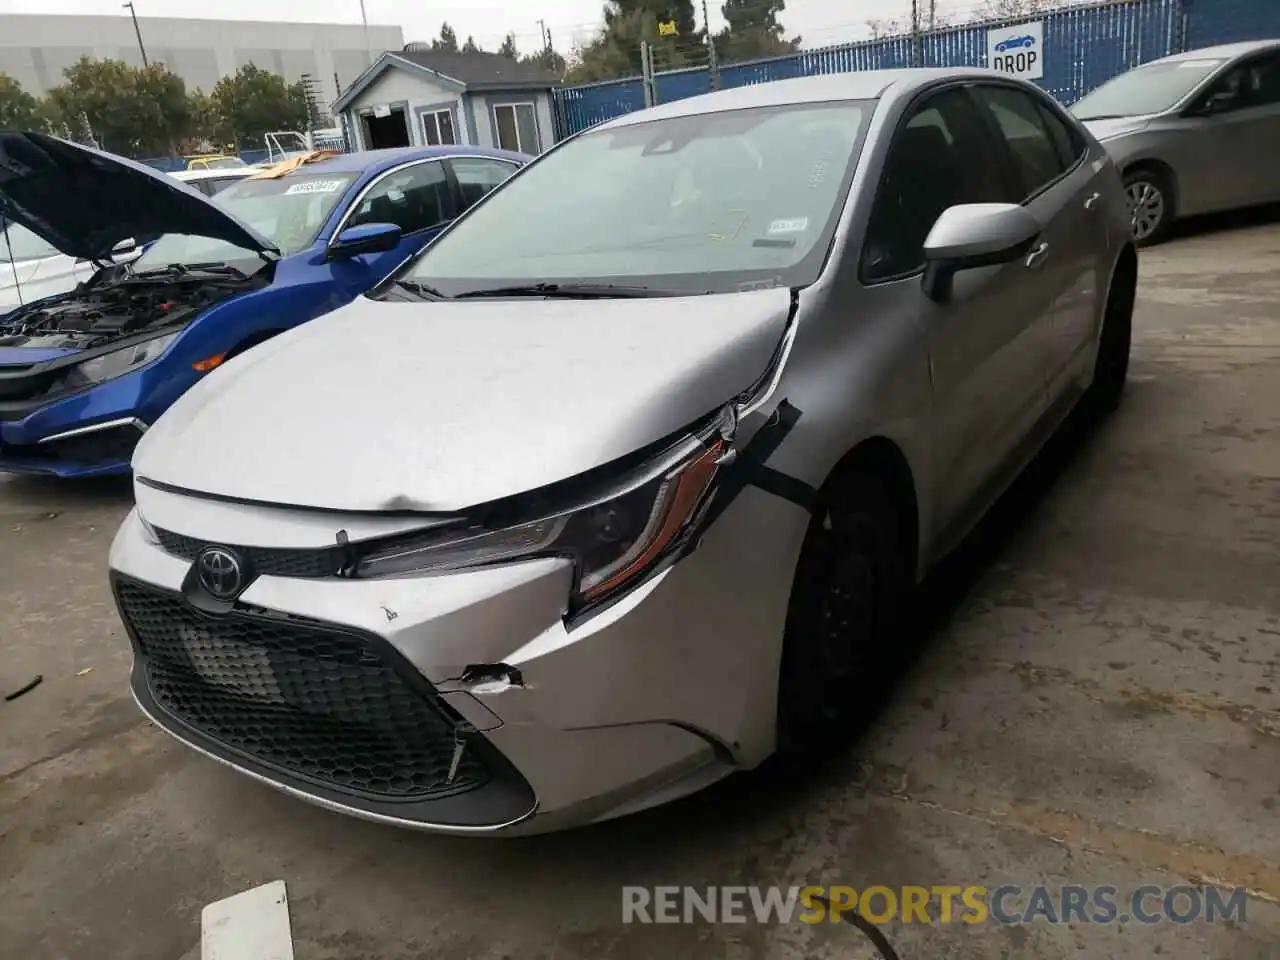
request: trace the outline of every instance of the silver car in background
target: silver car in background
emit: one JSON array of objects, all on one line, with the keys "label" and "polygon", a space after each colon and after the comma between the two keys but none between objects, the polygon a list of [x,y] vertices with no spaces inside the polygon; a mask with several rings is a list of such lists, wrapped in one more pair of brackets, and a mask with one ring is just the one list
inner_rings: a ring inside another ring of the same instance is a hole
[{"label": "silver car in background", "polygon": [[373,293],[224,364],[179,400],[145,435],[134,458],[136,504],[110,550],[112,586],[134,647],[133,692],[145,713],[182,742],[253,777],[328,808],[388,823],[453,833],[534,833],[616,817],[680,797],[779,752],[820,755],[850,742],[919,578],[968,532],[1074,407],[1113,408],[1125,384],[1137,266],[1120,179],[1102,147],[1037,87],[979,69],[857,73],[759,84],[669,103],[599,125],[557,146],[492,193]]},{"label": "silver car in background", "polygon": [[1078,101],[1071,110],[1109,150],[1122,174],[1132,214],[1135,239],[1143,246],[1165,239],[1176,218],[1280,201],[1280,39],[1201,49],[1154,61],[1117,77]]}]

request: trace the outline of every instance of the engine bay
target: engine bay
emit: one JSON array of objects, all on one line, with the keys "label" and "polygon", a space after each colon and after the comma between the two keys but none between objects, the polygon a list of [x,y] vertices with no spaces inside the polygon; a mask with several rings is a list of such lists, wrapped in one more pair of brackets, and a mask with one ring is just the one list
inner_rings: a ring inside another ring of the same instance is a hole
[{"label": "engine bay", "polygon": [[249,276],[236,271],[223,273],[171,270],[156,276],[130,274],[124,267],[104,271],[75,290],[13,313],[0,326],[0,347],[30,347],[88,349],[141,333],[153,327],[181,326],[221,300],[266,284],[265,269]]}]

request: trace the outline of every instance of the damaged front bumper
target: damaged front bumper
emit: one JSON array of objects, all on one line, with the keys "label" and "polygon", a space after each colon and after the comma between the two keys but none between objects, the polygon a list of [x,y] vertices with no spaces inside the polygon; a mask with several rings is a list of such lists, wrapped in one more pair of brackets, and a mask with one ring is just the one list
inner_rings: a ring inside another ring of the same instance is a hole
[{"label": "damaged front bumper", "polygon": [[[574,577],[567,560],[547,558],[442,575],[363,580],[311,576],[290,562],[332,542],[339,527],[356,539],[393,533],[396,519],[327,515],[191,498],[138,485],[139,507],[122,526],[110,553],[113,587],[136,652],[132,689],[144,713],[178,740],[252,777],[323,807],[372,820],[451,834],[538,833],[616,817],[688,794],[737,769],[755,766],[773,750],[777,671],[790,579],[778,575],[798,550],[808,518],[804,511],[758,491],[746,490],[708,532],[700,548],[586,623],[569,630],[562,619]],[[273,543],[254,557],[264,570],[222,615],[197,612],[187,593],[204,544]]]}]

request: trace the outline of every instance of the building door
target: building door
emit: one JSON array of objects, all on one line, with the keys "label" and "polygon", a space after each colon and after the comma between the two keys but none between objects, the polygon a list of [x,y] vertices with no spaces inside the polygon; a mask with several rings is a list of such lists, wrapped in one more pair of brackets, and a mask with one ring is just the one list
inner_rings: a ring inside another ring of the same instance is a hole
[{"label": "building door", "polygon": [[406,147],[411,144],[405,113],[402,108],[394,108],[384,117],[365,115],[362,119],[364,135],[363,139],[366,149],[377,149]]}]

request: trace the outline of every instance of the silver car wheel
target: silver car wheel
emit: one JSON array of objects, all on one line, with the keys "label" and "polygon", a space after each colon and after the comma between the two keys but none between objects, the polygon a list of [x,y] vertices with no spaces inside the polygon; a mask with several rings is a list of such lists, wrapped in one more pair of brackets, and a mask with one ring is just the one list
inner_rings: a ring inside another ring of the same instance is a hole
[{"label": "silver car wheel", "polygon": [[1166,203],[1164,193],[1158,185],[1146,180],[1134,180],[1127,185],[1126,195],[1133,228],[1134,238],[1139,241],[1147,240],[1156,233],[1162,224],[1166,213]]}]

